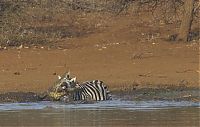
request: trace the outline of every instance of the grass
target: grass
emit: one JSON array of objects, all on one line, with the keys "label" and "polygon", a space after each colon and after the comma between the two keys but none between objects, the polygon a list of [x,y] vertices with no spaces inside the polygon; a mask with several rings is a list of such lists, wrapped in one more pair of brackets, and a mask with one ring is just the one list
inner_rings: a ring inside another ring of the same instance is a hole
[{"label": "grass", "polygon": [[[94,28],[94,23],[90,24],[82,18],[83,12],[78,11],[74,11],[67,9],[62,5],[58,2],[48,3],[49,0],[46,0],[46,4],[44,0],[43,3],[28,3],[9,1],[5,1],[0,4],[1,8],[4,8],[0,12],[2,18],[0,23],[2,27],[1,28],[0,43],[1,47],[8,46],[18,46],[22,44],[29,45],[44,45],[49,43],[54,42],[59,39],[66,38],[78,37],[92,32]],[[55,6],[52,5],[55,4]]]},{"label": "grass", "polygon": [[[172,8],[170,1],[159,0],[157,8],[153,6],[155,1],[151,0],[145,2],[141,0],[82,0],[75,1],[67,0],[58,1],[48,0],[17,1],[13,0],[0,0],[0,16],[2,17],[0,20],[0,47],[9,46],[18,46],[22,44],[27,45],[44,45],[49,44],[56,41],[60,39],[71,38],[83,36],[94,32],[98,29],[97,24],[102,24],[106,20],[104,16],[109,15],[116,16],[122,13],[128,11],[133,14],[147,13],[154,14],[151,16],[156,16],[155,18],[156,22],[160,22],[160,20],[167,21],[164,20],[170,20],[170,23],[180,21],[176,14],[180,14],[182,3],[176,3],[176,8]],[[172,11],[167,12],[162,10],[162,2],[168,2],[168,4],[165,4],[164,8]]]}]

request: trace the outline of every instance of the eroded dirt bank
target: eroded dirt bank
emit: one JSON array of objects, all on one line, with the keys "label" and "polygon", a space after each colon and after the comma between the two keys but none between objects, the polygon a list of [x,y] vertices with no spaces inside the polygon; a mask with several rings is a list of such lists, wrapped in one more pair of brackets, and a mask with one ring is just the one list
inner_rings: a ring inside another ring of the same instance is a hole
[{"label": "eroded dirt bank", "polygon": [[[77,77],[79,82],[96,79],[104,81],[108,86],[111,91],[120,91],[121,89],[132,88],[139,90],[143,87],[147,97],[153,87],[153,91],[159,89],[166,91],[166,87],[170,86],[180,89],[184,87],[184,90],[189,90],[188,94],[181,94],[181,97],[191,98],[194,89],[198,90],[194,93],[198,95],[199,85],[199,45],[198,41],[192,41],[189,43],[178,43],[170,42],[165,40],[169,34],[175,31],[173,24],[152,26],[149,19],[142,21],[134,17],[130,17],[129,15],[120,16],[107,18],[107,21],[99,26],[98,30],[86,36],[82,36],[78,37],[61,39],[52,46],[46,45],[15,47],[14,48],[10,47],[0,49],[0,92],[2,96],[8,92],[30,92],[39,93],[48,89],[57,79],[57,75],[62,75],[65,71],[70,71],[72,75]],[[139,92],[133,91],[134,96],[138,96],[144,94]],[[119,92],[115,94],[119,96]],[[156,95],[164,96],[156,93]],[[123,95],[127,93],[124,91]]]},{"label": "eroded dirt bank", "polygon": [[199,77],[198,44],[156,44],[158,45],[147,44],[123,43],[118,44],[120,45],[112,45],[109,42],[107,48],[99,50],[99,47],[95,47],[95,43],[74,49],[49,49],[51,50],[43,49],[20,49],[22,50],[11,49],[0,52],[0,92],[19,91],[41,92],[45,90],[57,80],[57,75],[61,75],[66,71],[70,70],[73,76],[76,76],[80,82],[88,80],[98,79],[102,80],[111,88],[138,85],[142,87],[169,85],[195,87],[199,87]]},{"label": "eroded dirt bank", "polygon": [[[94,43],[72,49],[47,49],[46,47],[43,49],[10,49],[1,51],[0,56],[0,87],[0,102],[31,102],[40,100],[37,95],[46,90],[57,80],[57,75],[60,75],[69,70],[71,71],[72,76],[77,76],[78,81],[82,82],[87,80],[100,79],[104,81],[108,86],[114,97],[127,100],[178,100],[199,101],[199,89],[198,50],[197,44],[168,44],[166,43],[154,45],[150,44],[126,43],[120,43],[118,44],[107,43],[105,48],[96,47]],[[101,46],[106,44],[97,44]]]}]

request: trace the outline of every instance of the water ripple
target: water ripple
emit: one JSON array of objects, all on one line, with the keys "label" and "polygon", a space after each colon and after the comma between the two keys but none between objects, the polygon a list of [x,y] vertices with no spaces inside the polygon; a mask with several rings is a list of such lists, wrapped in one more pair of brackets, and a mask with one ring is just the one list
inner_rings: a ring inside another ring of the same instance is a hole
[{"label": "water ripple", "polygon": [[189,107],[200,107],[200,103],[198,102],[182,101],[176,102],[178,101],[125,101],[117,100],[114,100],[110,101],[103,101],[92,104],[68,104],[52,102],[47,102],[29,103],[8,103],[0,104],[0,111],[15,110],[26,110],[33,109],[37,110],[42,109],[56,109],[75,110],[109,110],[113,109],[138,110],[149,110],[165,108],[170,108]]}]

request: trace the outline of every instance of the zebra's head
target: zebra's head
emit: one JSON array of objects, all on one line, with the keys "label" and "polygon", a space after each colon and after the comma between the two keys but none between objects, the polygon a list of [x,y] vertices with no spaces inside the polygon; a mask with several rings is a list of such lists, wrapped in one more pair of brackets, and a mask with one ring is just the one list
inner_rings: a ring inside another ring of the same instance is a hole
[{"label": "zebra's head", "polygon": [[58,80],[56,81],[52,87],[50,87],[48,91],[47,90],[48,96],[54,100],[60,100],[62,97],[70,95],[76,88],[75,88],[77,83],[76,78],[75,76],[75,78],[71,78],[69,72],[65,73],[64,75],[60,76],[58,76]]},{"label": "zebra's head", "polygon": [[59,84],[58,85],[57,84],[59,91],[63,91],[67,92],[71,91],[69,92],[73,91],[78,88],[78,84],[77,86],[78,82],[76,81],[76,77],[72,78],[71,78],[69,73],[67,73],[63,76],[58,76],[59,80]]},{"label": "zebra's head", "polygon": [[64,83],[63,81],[61,85],[60,85],[62,89],[63,90],[72,89],[70,88],[75,88],[77,83],[76,81],[76,77],[72,78],[69,79],[65,78],[64,79]]},{"label": "zebra's head", "polygon": [[76,80],[76,78],[71,78],[69,72],[65,73],[64,75],[60,76],[58,76],[58,82],[57,80],[55,87],[56,85],[56,89],[59,91],[63,91],[61,90],[65,89],[65,87],[70,87],[72,84],[73,86],[73,84]]},{"label": "zebra's head", "polygon": [[58,93],[63,91],[62,87],[65,82],[68,81],[66,82],[71,82],[75,80],[71,78],[69,74],[69,72],[65,73],[64,75],[60,76],[58,76],[58,80],[54,83],[53,87],[50,88],[50,92],[51,91],[55,93]]}]

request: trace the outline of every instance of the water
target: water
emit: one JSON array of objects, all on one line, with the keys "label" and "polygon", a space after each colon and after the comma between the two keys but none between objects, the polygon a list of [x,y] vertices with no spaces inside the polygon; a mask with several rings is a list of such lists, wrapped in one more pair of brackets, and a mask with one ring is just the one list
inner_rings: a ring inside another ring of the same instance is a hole
[{"label": "water", "polygon": [[104,127],[111,126],[115,127],[118,126],[131,126],[139,126],[162,127],[164,126],[171,127],[175,126],[198,127],[200,126],[200,111],[200,107],[199,103],[190,102],[184,101],[180,102],[156,101],[136,101],[138,102],[130,101],[125,101],[116,100],[112,101],[106,101],[93,104],[68,104],[68,105],[60,103],[45,102],[35,103],[14,103],[0,104],[0,127],[7,126],[25,126],[23,127],[32,126],[53,126],[57,127],[76,126],[100,126]]}]

